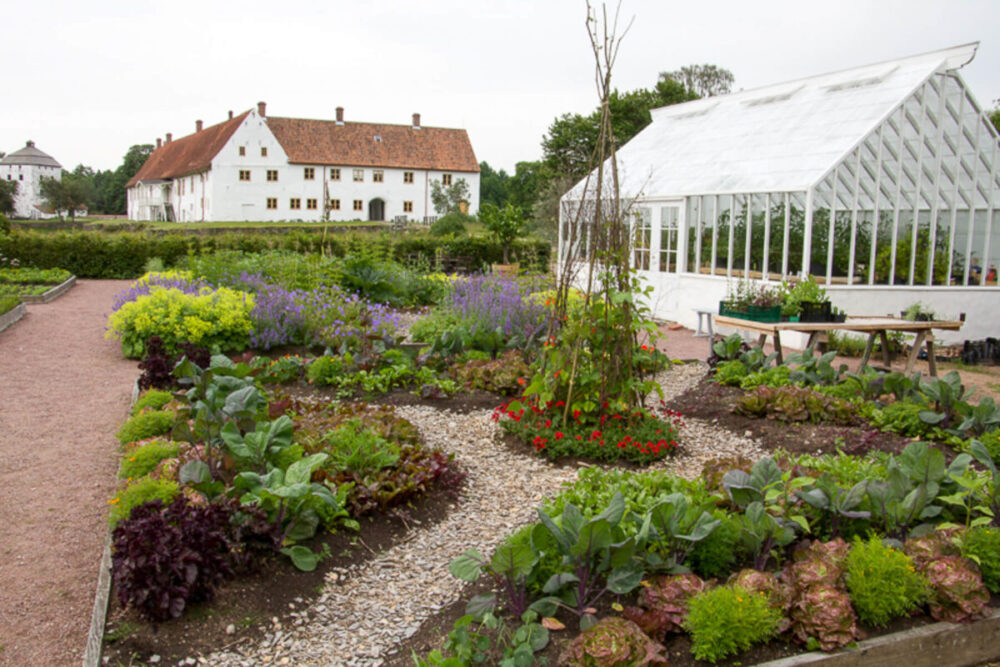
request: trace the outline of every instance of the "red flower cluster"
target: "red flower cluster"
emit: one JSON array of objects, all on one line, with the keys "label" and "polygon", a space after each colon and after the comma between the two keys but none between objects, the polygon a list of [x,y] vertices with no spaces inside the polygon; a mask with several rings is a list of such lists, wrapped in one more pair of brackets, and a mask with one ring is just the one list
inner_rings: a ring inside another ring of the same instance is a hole
[{"label": "red flower cluster", "polygon": [[641,463],[653,461],[676,452],[678,445],[676,433],[681,424],[680,415],[675,412],[663,410],[663,418],[643,411],[625,413],[608,410],[608,403],[599,415],[586,416],[578,409],[574,409],[569,415],[565,415],[565,401],[551,402],[542,407],[530,398],[523,397],[497,407],[492,417],[505,430],[532,444],[536,452],[542,453],[551,458],[570,456],[609,460],[624,458]]}]

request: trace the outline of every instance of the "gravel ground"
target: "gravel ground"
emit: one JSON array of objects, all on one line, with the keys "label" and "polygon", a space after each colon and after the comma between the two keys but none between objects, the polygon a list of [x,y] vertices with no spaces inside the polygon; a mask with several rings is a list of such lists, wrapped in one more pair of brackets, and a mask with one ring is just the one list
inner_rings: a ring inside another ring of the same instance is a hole
[{"label": "gravel ground", "polygon": [[[247,666],[265,664],[376,666],[400,642],[414,634],[423,620],[459,597],[463,583],[451,576],[447,568],[452,559],[470,547],[488,556],[506,535],[534,518],[537,505],[577,477],[573,468],[552,466],[542,459],[514,453],[494,444],[498,429],[491,421],[491,410],[460,414],[420,406],[398,408],[398,414],[416,424],[429,445],[454,453],[469,473],[467,489],[447,519],[428,529],[416,529],[405,541],[363,565],[329,573],[324,592],[304,611],[292,614],[293,620],[283,626],[274,619],[267,634],[255,643],[200,658],[202,664]],[[737,437],[709,423],[688,419],[681,430],[682,453],[658,466],[692,479],[700,474],[703,461],[718,455],[759,456],[763,451],[750,439]],[[702,362],[675,366],[659,377],[666,400],[694,385],[706,371]]]}]

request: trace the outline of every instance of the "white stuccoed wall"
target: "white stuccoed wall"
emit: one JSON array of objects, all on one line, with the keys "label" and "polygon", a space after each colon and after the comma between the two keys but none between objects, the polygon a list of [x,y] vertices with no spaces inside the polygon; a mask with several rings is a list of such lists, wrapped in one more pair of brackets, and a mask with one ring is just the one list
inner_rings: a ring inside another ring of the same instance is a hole
[{"label": "white stuccoed wall", "polygon": [[36,204],[42,204],[42,199],[40,191],[40,181],[42,177],[61,179],[62,175],[61,168],[39,165],[2,164],[0,168],[0,179],[18,182],[18,192],[15,200],[14,217],[34,219],[55,217],[55,214],[44,214],[36,208]]}]

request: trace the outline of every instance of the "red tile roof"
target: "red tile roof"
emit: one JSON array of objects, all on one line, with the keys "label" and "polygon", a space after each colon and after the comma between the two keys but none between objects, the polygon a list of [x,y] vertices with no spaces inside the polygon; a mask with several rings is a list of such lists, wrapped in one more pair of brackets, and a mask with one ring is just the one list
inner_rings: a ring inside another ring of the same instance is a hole
[{"label": "red tile roof", "polygon": [[154,151],[136,174],[129,181],[125,187],[131,187],[139,181],[158,179],[174,178],[207,170],[211,165],[212,160],[227,142],[249,113],[249,110],[240,115],[187,136],[166,143]]},{"label": "red tile roof", "polygon": [[268,126],[285,151],[290,163],[371,167],[427,169],[444,171],[479,172],[479,167],[466,130],[426,127],[418,129],[405,125],[349,122],[339,125],[334,121],[267,117]]}]

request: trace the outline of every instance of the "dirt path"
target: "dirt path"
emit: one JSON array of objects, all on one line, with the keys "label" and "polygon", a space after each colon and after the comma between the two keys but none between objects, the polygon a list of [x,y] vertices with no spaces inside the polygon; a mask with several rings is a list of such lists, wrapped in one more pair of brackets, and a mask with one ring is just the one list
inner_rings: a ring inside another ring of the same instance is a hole
[{"label": "dirt path", "polygon": [[0,665],[80,665],[91,616],[101,552],[106,533],[106,502],[113,492],[118,455],[115,432],[126,414],[133,382],[138,373],[135,362],[123,360],[117,342],[104,340],[105,321],[114,295],[128,285],[128,281],[79,281],[71,291],[49,305],[30,305],[24,319],[0,334]]}]

